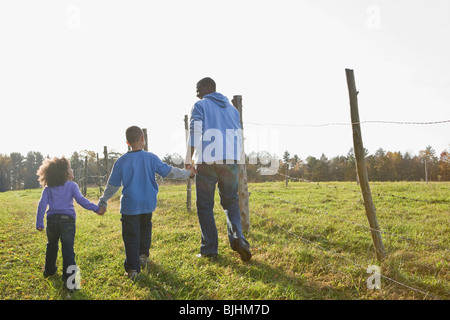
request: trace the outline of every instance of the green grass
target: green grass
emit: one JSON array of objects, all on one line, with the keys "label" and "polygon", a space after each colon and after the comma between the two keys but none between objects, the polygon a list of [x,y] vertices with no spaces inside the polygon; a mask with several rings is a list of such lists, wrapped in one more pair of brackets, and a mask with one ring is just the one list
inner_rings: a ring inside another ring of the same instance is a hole
[{"label": "green grass", "polygon": [[[381,263],[376,260],[369,230],[358,224],[368,225],[358,186],[354,183],[331,182],[316,184],[290,181],[288,188],[281,182],[272,183],[250,184],[251,231],[246,235],[252,247],[253,259],[245,264],[229,247],[224,214],[216,194],[215,216],[219,234],[219,258],[216,262],[197,258],[200,241],[200,231],[194,203],[191,213],[185,209],[185,186],[160,186],[158,207],[153,216],[153,237],[150,255],[151,265],[134,284],[125,276],[122,264],[125,256],[122,240],[118,196],[111,200],[106,216],[99,216],[76,205],[77,217],[75,247],[76,259],[81,271],[81,291],[69,294],[64,288],[59,275],[44,279],[42,275],[45,256],[46,234],[35,230],[35,214],[41,189],[0,193],[0,299],[164,299],[278,299],[296,300],[305,299],[414,299],[449,298],[449,267],[450,230],[449,219],[450,183],[372,183],[371,187],[380,227],[389,234],[382,235],[388,257]],[[367,289],[366,281],[370,275],[364,270],[369,265],[380,265],[382,275],[430,295],[407,288],[383,277],[380,290]],[[97,189],[88,189],[88,198],[96,202],[99,196]],[[391,194],[414,199],[432,200],[436,203],[409,200],[390,196]],[[62,262],[59,254],[57,265],[61,268]]]}]

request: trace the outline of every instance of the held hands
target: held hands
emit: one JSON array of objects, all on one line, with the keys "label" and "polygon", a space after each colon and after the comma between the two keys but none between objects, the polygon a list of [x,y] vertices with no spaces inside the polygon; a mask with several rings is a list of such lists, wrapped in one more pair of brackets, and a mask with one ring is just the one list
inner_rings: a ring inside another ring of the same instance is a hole
[{"label": "held hands", "polygon": [[190,164],[185,164],[185,169],[189,170],[191,173],[190,178],[192,178],[197,174],[197,170],[196,170],[194,165]]},{"label": "held hands", "polygon": [[98,212],[95,214],[99,215],[103,215],[106,211],[106,207],[99,206],[101,207],[98,208],[100,208]]},{"label": "held hands", "polygon": [[[106,211],[106,207],[99,206],[99,208],[100,208],[98,212],[95,213],[98,215],[103,215]],[[44,230],[44,227],[37,227],[36,229],[41,232]]]}]

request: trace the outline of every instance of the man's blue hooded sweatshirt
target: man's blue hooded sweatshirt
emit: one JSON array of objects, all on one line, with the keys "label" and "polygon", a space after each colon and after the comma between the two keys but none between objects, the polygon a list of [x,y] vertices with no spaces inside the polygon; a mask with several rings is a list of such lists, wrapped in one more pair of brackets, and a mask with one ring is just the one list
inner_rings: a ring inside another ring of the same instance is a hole
[{"label": "man's blue hooded sweatshirt", "polygon": [[205,96],[194,105],[191,112],[189,145],[196,147],[197,163],[208,162],[224,163],[224,160],[240,160],[241,155],[242,137],[242,129],[240,123],[240,116],[237,110],[224,95],[215,92]]}]

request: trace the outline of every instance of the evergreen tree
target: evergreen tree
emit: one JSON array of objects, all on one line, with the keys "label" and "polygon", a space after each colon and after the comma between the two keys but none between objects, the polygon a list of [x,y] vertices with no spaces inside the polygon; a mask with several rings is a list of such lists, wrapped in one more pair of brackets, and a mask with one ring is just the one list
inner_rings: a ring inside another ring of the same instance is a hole
[{"label": "evergreen tree", "polygon": [[17,152],[14,152],[10,154],[11,164],[11,188],[14,190],[19,190],[23,189],[24,183],[24,173],[23,162],[24,158],[21,154]]},{"label": "evergreen tree", "polygon": [[5,154],[5,155],[0,154],[0,192],[2,192],[7,191],[11,189],[11,160],[9,156]]},{"label": "evergreen tree", "polygon": [[42,163],[43,159],[43,155],[39,152],[35,152],[29,151],[25,159],[23,164],[24,168],[23,167],[24,175],[24,189],[31,189],[38,188],[39,184],[38,177],[36,173]]}]

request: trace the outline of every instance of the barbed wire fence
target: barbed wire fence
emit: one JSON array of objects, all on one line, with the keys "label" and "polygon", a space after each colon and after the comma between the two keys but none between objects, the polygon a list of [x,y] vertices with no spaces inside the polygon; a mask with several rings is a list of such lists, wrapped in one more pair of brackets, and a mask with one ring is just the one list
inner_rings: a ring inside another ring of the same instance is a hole
[{"label": "barbed wire fence", "polygon": [[[362,191],[346,187],[326,184],[326,183],[314,181],[302,178],[299,178],[287,175],[281,172],[276,173],[284,177],[289,180],[294,180],[307,183],[313,184],[317,186],[324,187],[328,188],[341,189],[353,192],[358,194]],[[392,194],[377,192],[372,192],[372,194],[381,197],[391,197],[406,200],[429,203],[440,204],[450,204],[450,199],[433,199],[433,200],[413,198]]]},{"label": "barbed wire fence", "polygon": [[265,194],[269,196],[282,202],[288,203],[305,210],[313,211],[317,213],[323,214],[328,216],[356,226],[364,228],[371,231],[377,232],[381,234],[392,236],[398,238],[412,242],[428,246],[450,251],[450,248],[442,246],[421,241],[405,236],[399,235],[395,233],[382,230],[374,229],[370,227],[363,224],[348,220],[338,216],[325,211],[310,207],[288,200],[282,198],[271,194],[270,192],[266,192],[255,188],[250,189],[256,192]]},{"label": "barbed wire fence", "polygon": [[[296,207],[306,211],[322,214],[369,231],[373,231],[387,236],[392,237],[412,243],[419,244],[449,252],[450,248],[432,243],[432,240],[422,241],[396,233],[381,229],[374,229],[369,226],[343,218],[329,212],[306,206],[291,200],[285,199],[273,194],[275,191],[269,192],[261,190],[256,187],[250,186],[248,191],[267,195],[282,202],[288,203]],[[289,235],[294,237],[326,254],[335,256],[366,272],[367,268],[359,262],[357,262],[334,250],[325,248],[324,246],[308,239],[282,226],[273,219],[266,217],[254,210],[249,212],[262,220],[267,221]],[[380,277],[394,284],[404,288],[421,294],[425,298],[438,299],[442,299],[436,295],[400,281],[381,273]],[[329,188],[346,190],[356,194],[361,194],[360,190],[340,186],[336,186],[312,181],[305,179],[293,177],[286,175],[281,172],[276,172],[287,178],[322,187]],[[384,193],[376,192],[374,194],[381,197],[387,197],[387,196],[404,200],[415,201],[431,204],[448,204],[450,200],[430,200],[413,198]],[[332,270],[344,274],[342,271]],[[182,205],[180,209],[185,208]],[[443,122],[435,122],[437,124]],[[450,121],[444,121],[446,123]]]},{"label": "barbed wire fence", "polygon": [[[342,253],[332,249],[325,248],[325,246],[320,244],[294,232],[281,225],[272,218],[266,217],[255,210],[251,210],[250,213],[263,221],[269,222],[269,223],[288,235],[300,240],[306,244],[325,254],[336,257],[352,265],[363,272],[367,272],[367,266],[350,258],[349,258]],[[275,196],[269,192],[264,191],[250,186],[251,193],[255,192],[268,195],[281,201],[286,202],[307,211],[326,215],[344,222],[367,230],[371,230],[371,228],[363,224],[348,220],[332,214],[328,212],[305,206],[298,203]],[[425,290],[417,288],[388,276],[380,272],[379,276],[387,281],[404,288],[421,294],[425,298],[429,298],[438,300],[442,300],[442,298]],[[377,231],[389,236],[395,237],[399,239],[448,251],[450,249],[447,247],[421,241],[394,233],[381,230]],[[185,205],[172,203],[173,199],[164,199],[163,205],[172,208],[189,211]],[[352,277],[351,274],[331,268],[332,272],[340,273]],[[169,190],[165,189],[160,192],[165,193],[169,192],[178,193],[183,192],[179,190]],[[195,198],[193,199],[194,205],[193,210],[195,210]],[[195,188],[192,188],[195,196]]]},{"label": "barbed wire fence", "polygon": [[[275,191],[264,191],[259,188],[251,186],[247,191],[263,194],[277,201],[289,204],[294,207],[305,211],[327,216],[332,218],[379,235],[383,235],[412,243],[423,245],[447,252],[450,251],[448,247],[436,244],[431,240],[422,241],[387,230],[370,226],[343,218],[330,212],[313,208],[289,199],[286,199],[274,194]],[[246,124],[265,126],[313,127],[344,126],[351,126],[363,124],[381,124],[404,125],[440,125],[450,123],[450,120],[418,122],[394,121],[370,120],[368,121],[354,121],[347,123],[340,122],[333,123],[311,124],[287,124],[244,122]],[[351,264],[359,269],[366,271],[367,267],[347,257],[343,254],[331,249],[325,248],[324,246],[306,238],[282,226],[272,218],[264,216],[254,210],[249,210],[248,214],[256,216],[263,221],[269,222],[288,235],[300,240],[306,244],[313,247],[326,254],[337,257]],[[86,165],[84,174],[78,181],[86,187],[87,177],[98,179],[98,187],[102,193],[102,187],[106,182],[108,178],[109,172],[103,163],[98,162],[97,172],[93,172]],[[275,173],[284,176],[287,180],[289,179],[321,187],[346,190],[361,195],[362,191],[341,186],[332,185],[321,182],[317,182],[297,177],[293,177],[281,172]],[[392,194],[377,192],[373,192],[372,194],[379,197],[390,197],[403,200],[420,202],[430,204],[449,204],[450,200],[444,199],[433,200],[413,198]],[[380,273],[380,277],[395,284],[412,291],[422,294],[424,298],[441,299],[441,298],[426,291],[404,283]],[[196,190],[190,182],[192,180],[187,180],[186,194],[187,200],[185,206],[172,203],[167,203],[172,207],[190,211],[193,209],[191,201],[193,201],[195,207],[195,198],[192,198],[191,192]],[[107,158],[107,153],[105,153],[105,164],[108,165]],[[166,181],[160,177],[158,177],[159,182]],[[107,174],[100,174],[106,170]],[[247,193],[247,199],[251,199]]]},{"label": "barbed wire fence", "polygon": [[[365,184],[365,187],[362,186],[360,191],[354,189],[338,186],[341,188],[352,192],[359,193],[363,196],[366,209],[366,215],[369,220],[369,226],[346,219],[322,210],[315,209],[280,197],[253,187],[249,190],[253,192],[261,193],[283,202],[290,204],[307,211],[326,215],[344,222],[367,230],[371,232],[378,260],[381,261],[385,258],[384,246],[381,239],[381,234],[414,243],[436,248],[442,250],[449,251],[449,247],[433,244],[432,241],[422,241],[396,233],[384,230],[379,228],[372,199],[372,194],[370,190],[366,169],[364,162],[364,155],[362,143],[360,124],[383,124],[406,125],[437,125],[450,123],[450,120],[419,122],[393,121],[369,120],[371,121],[360,121],[357,103],[357,95],[356,86],[354,82],[353,70],[346,69],[347,79],[349,89],[350,103],[352,119],[350,123],[299,124],[285,124],[284,126],[318,127],[351,125],[353,130],[355,156],[357,164],[357,174],[361,184]],[[315,242],[307,239],[283,227],[272,219],[265,217],[254,211],[243,212],[243,209],[241,205],[241,216],[249,215],[251,213],[264,220],[269,221],[278,228],[286,233],[299,239],[306,243],[315,247],[328,254],[335,255],[359,268],[368,270],[360,264],[331,249],[327,249]],[[393,283],[422,294],[426,297],[430,297],[434,299],[440,299],[440,298],[425,291],[406,284],[380,273],[381,277]],[[441,203],[445,204],[450,202],[447,200],[438,200],[416,199],[392,194],[380,193],[374,193],[380,197],[392,197],[411,201],[415,201],[433,204]],[[268,126],[282,124],[266,123],[244,122],[248,124]],[[337,188],[339,187],[316,183],[314,184],[329,188]],[[241,116],[241,125],[243,124],[242,117],[242,105],[240,109],[233,103],[240,112]],[[293,178],[280,172],[276,172],[286,177],[286,181]],[[299,178],[294,178],[299,181],[312,183],[314,182]],[[239,196],[246,196],[249,200],[249,194],[239,192]],[[246,175],[243,179],[248,192]]]},{"label": "barbed wire fence", "polygon": [[[294,237],[299,239],[309,245],[311,245],[323,252],[330,255],[335,256],[346,261],[350,263],[356,267],[361,269],[367,272],[367,268],[359,263],[358,263],[353,260],[348,258],[334,250],[324,248],[324,247],[317,243],[313,241],[307,239],[283,227],[271,219],[264,217],[256,212],[252,212],[252,213],[264,220],[268,221],[275,226],[286,233]],[[441,300],[441,298],[431,294],[428,292],[418,289],[396,280],[381,273],[379,275],[383,278],[396,284],[408,289],[422,294],[426,297],[428,296],[436,299]],[[343,273],[341,270],[339,273]]]},{"label": "barbed wire fence", "polygon": [[[431,243],[431,240],[426,242],[392,232],[380,229],[374,229],[366,225],[340,217],[327,211],[321,210],[304,205],[297,202],[274,195],[274,191],[269,192],[253,187],[249,187],[251,192],[263,194],[281,202],[287,203],[297,208],[307,211],[325,215],[351,225],[370,231],[374,231],[384,235],[407,241],[413,243],[420,244],[449,252],[450,248],[443,246]],[[340,253],[335,250],[325,248],[324,246],[308,239],[282,226],[272,218],[266,217],[251,209],[251,214],[264,221],[269,222],[288,235],[300,240],[306,244],[328,255],[334,256],[349,263],[359,269],[365,271],[368,269],[359,262],[353,260]],[[108,178],[108,174],[101,174],[106,171],[105,165],[106,161],[102,162],[98,162],[97,170],[93,170],[89,165],[84,168],[78,168],[75,173],[79,184],[84,187],[88,179],[97,179],[100,193]],[[289,176],[281,172],[276,173],[288,179],[320,187],[345,190],[359,195],[361,191],[351,188],[333,185],[321,182],[317,182],[301,178]],[[386,280],[409,290],[422,294],[425,298],[440,299],[441,298],[428,292],[404,283],[380,273],[380,277]],[[433,200],[410,198],[393,194],[381,193],[376,192],[372,194],[382,197],[392,197],[404,200],[415,201],[432,204],[447,204],[450,200]],[[190,211],[193,209],[186,206],[169,203],[170,207],[176,207],[182,210],[186,210]],[[195,196],[195,188],[192,187],[186,190],[190,194],[192,190]],[[159,183],[168,180],[158,176]],[[449,121],[439,121],[434,124],[448,123]],[[333,269],[332,271],[347,274],[344,272]],[[426,123],[413,123],[416,124],[432,124],[428,122]],[[193,201],[195,207],[195,197],[190,200]],[[168,192],[167,189],[162,192]],[[180,193],[177,190],[173,192]]]},{"label": "barbed wire fence", "polygon": [[[312,212],[325,215],[352,225],[381,234],[414,243],[436,248],[441,250],[450,251],[450,248],[435,244],[430,240],[426,242],[422,241],[396,233],[381,229],[375,229],[363,224],[340,217],[327,211],[321,210],[304,205],[297,202],[274,195],[275,191],[267,192],[255,187],[250,187],[249,191],[263,194],[279,201],[290,204],[305,211]],[[256,216],[263,220],[268,221],[282,231],[327,254],[338,257],[367,272],[367,268],[360,263],[348,258],[335,250],[327,249],[323,246],[300,235],[282,226],[271,218],[266,217],[252,209],[250,213]],[[316,182],[302,178],[292,177],[279,171],[276,173],[288,179],[295,180],[300,182],[326,188],[340,189],[352,192],[357,194],[361,194],[360,190],[341,186],[331,185],[321,182]],[[374,195],[381,197],[391,197],[404,200],[420,202],[430,204],[449,204],[450,202],[448,199],[436,200],[420,199],[379,192],[375,192]],[[441,298],[428,292],[404,283],[380,273],[380,277],[395,284],[412,291],[422,294],[424,298],[441,299]],[[447,123],[450,121],[439,121],[434,124]],[[430,123],[416,123],[414,124],[431,124]]]},{"label": "barbed wire fence", "polygon": [[270,123],[264,123],[250,122],[246,121],[245,124],[250,124],[260,126],[275,126],[296,127],[317,127],[340,126],[348,126],[360,124],[385,124],[408,125],[432,125],[450,123],[450,120],[431,121],[423,122],[418,122],[396,121],[372,120],[367,120],[369,121],[349,122],[348,123],[344,122],[325,123],[319,124],[292,124]]},{"label": "barbed wire fence", "polygon": [[96,160],[91,156],[83,156],[84,160],[76,159],[81,162],[77,168],[73,168],[74,174],[74,181],[78,184],[81,191],[84,196],[86,196],[88,186],[91,187],[95,186],[99,188],[99,194],[101,195],[108,179],[113,164],[113,160],[117,159],[118,155],[117,152],[113,152],[114,156],[113,155],[112,159],[107,150],[107,146],[104,147],[104,156],[101,160],[98,153],[96,153]]}]

